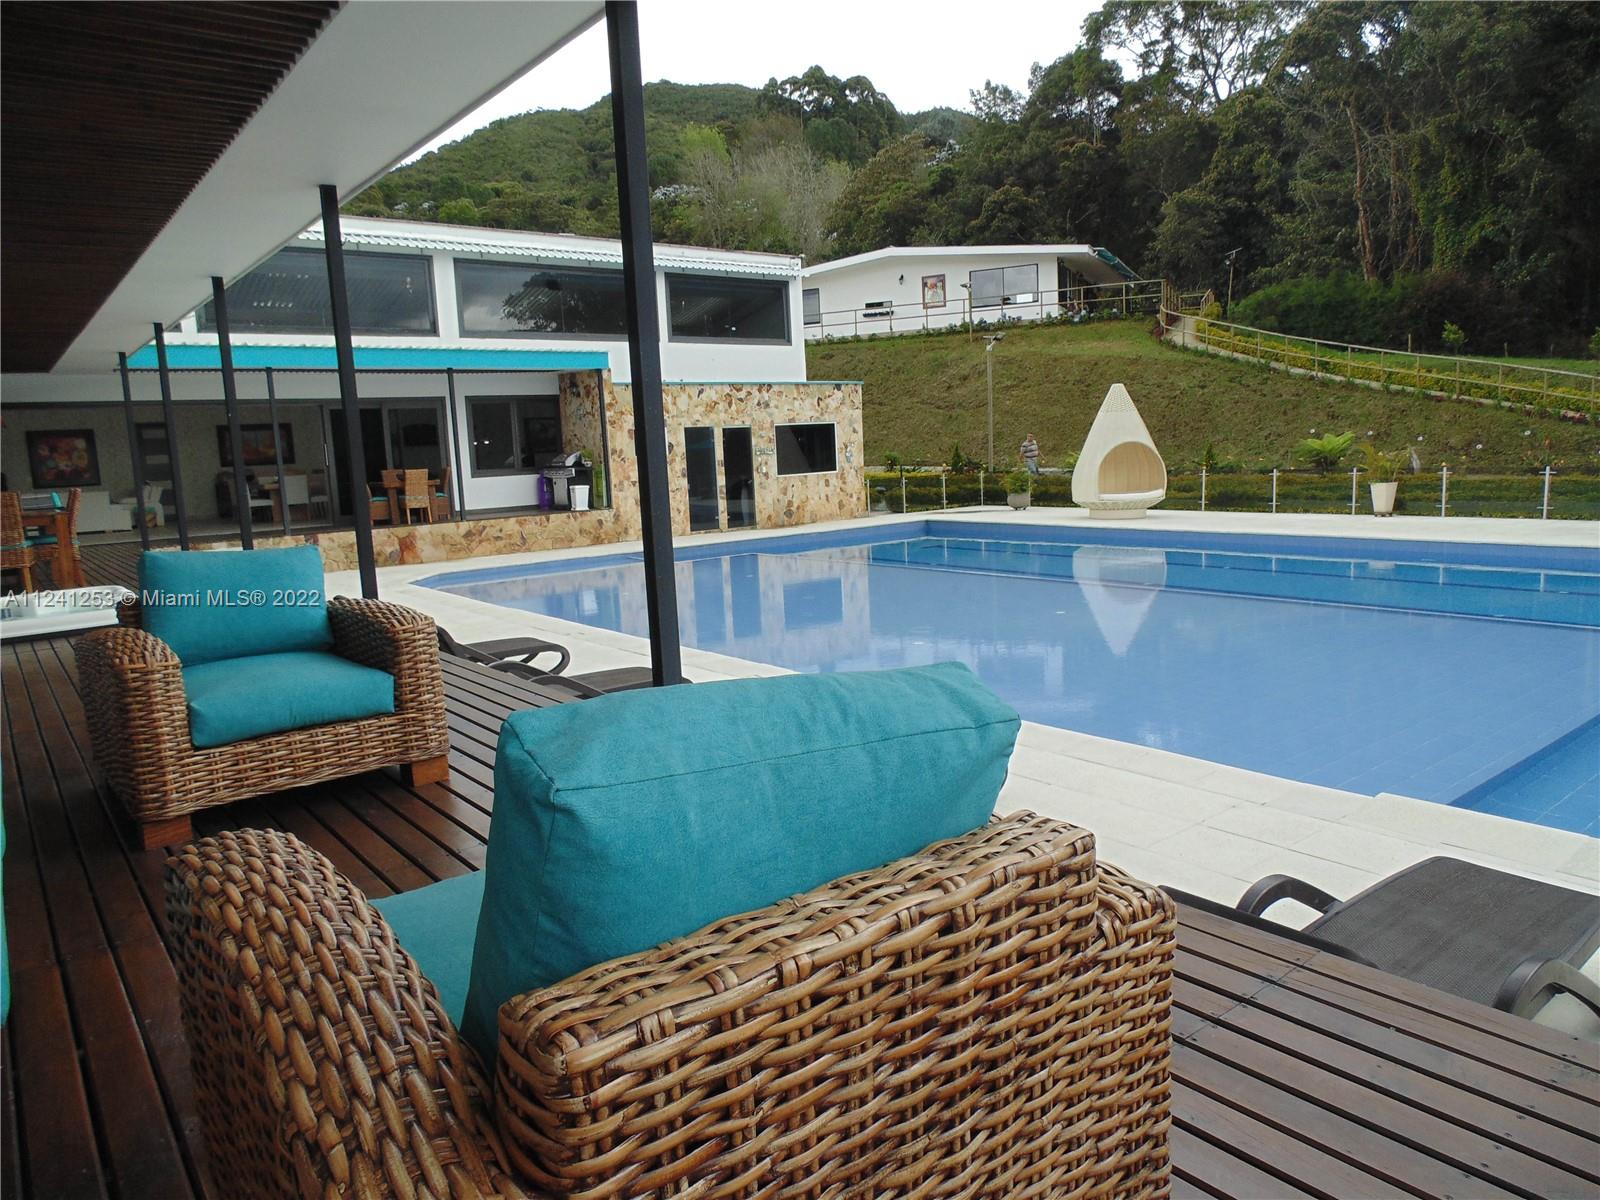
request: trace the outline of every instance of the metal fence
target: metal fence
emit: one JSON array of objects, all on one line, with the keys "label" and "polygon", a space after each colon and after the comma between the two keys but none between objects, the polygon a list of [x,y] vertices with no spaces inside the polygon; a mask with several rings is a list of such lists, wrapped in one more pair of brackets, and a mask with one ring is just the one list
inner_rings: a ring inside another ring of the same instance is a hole
[{"label": "metal fence", "polygon": [[1504,406],[1553,412],[1571,418],[1600,417],[1600,370],[1588,372],[1471,357],[1416,353],[1294,336],[1217,320],[1198,318],[1182,319],[1186,314],[1164,310],[1170,339],[1179,345],[1261,362],[1295,373],[1365,384],[1385,389],[1401,388],[1446,398],[1473,400]]},{"label": "metal fence", "polygon": [[974,302],[970,296],[950,299],[945,305],[931,306],[915,303],[897,305],[889,303],[807,314],[803,330],[806,341],[966,329],[970,331],[1002,324],[1087,321],[1113,314],[1117,316],[1154,315],[1175,304],[1181,311],[1197,311],[1205,294],[1164,291],[1164,280],[1131,280],[1121,284],[1092,285],[1030,295],[1026,299]]},{"label": "metal fence", "polygon": [[[1555,471],[1491,475],[1443,470],[1406,473],[1400,480],[1394,511],[1403,515],[1516,517],[1538,519],[1600,519],[1600,476]],[[1319,472],[1279,470],[1269,472],[1183,473],[1169,475],[1166,498],[1159,507],[1172,510],[1283,513],[1370,513],[1369,476],[1359,470]],[[868,471],[866,478],[868,506],[872,511],[902,513],[1007,505],[1006,474],[907,468],[904,472]],[[1032,481],[1031,504],[1043,507],[1072,507],[1070,472],[1046,472]]]}]

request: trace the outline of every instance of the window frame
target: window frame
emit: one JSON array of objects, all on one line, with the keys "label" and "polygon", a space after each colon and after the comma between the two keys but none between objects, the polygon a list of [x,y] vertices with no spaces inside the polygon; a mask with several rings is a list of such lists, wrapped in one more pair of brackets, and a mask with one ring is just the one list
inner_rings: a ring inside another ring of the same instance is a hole
[{"label": "window frame", "polygon": [[[804,327],[820,326],[823,322],[819,287],[802,288],[802,323]],[[814,316],[808,309],[808,297],[815,298],[816,310]]]},{"label": "window frame", "polygon": [[[662,271],[665,299],[665,326],[668,341],[673,342],[743,346],[793,346],[794,338],[790,298],[791,280],[762,276],[744,277],[712,273],[674,272]],[[754,338],[689,335],[677,333],[673,327],[672,302],[673,281],[677,279],[686,279],[698,281],[710,280],[740,284],[754,284],[775,287],[781,295],[784,330],[784,336],[780,338]]]},{"label": "window frame", "polygon": [[470,331],[465,322],[464,290],[461,286],[460,266],[525,267],[530,275],[542,271],[578,275],[614,277],[620,282],[623,273],[602,268],[517,260],[452,257],[452,280],[454,284],[458,334],[463,338],[504,339],[524,339],[533,338],[593,341],[627,341],[626,313],[624,313],[624,330],[615,333],[520,330],[481,332]]},{"label": "window frame", "polygon": [[522,431],[517,409],[523,402],[554,401],[561,442],[565,446],[565,431],[564,412],[559,394],[546,393],[492,394],[464,396],[468,442],[465,455],[467,472],[473,478],[489,478],[538,475],[542,471],[542,467],[477,468],[475,452],[478,417],[474,409],[481,403],[498,403],[509,404],[512,410],[511,429],[513,459],[520,462],[522,458]]},{"label": "window frame", "polygon": [[[362,259],[409,260],[422,264],[422,276],[426,285],[429,324],[427,330],[389,326],[381,327],[357,324],[351,311],[351,334],[365,336],[415,337],[438,337],[440,333],[437,290],[434,274],[434,258],[425,252],[395,253],[347,249],[342,254],[346,262]],[[290,326],[259,327],[241,319],[240,307],[229,303],[230,328],[233,333],[258,335],[297,334],[333,336],[331,312],[327,325],[318,327]],[[315,256],[326,273],[325,251],[305,246],[282,246],[229,287],[233,288],[280,254]],[[216,334],[217,330],[214,315],[207,326],[206,313],[213,303],[208,300],[195,308],[196,332]]]},{"label": "window frame", "polygon": [[[838,421],[834,420],[828,421],[782,421],[774,422],[774,441],[773,448],[775,477],[780,479],[835,474],[839,473]],[[778,440],[778,431],[783,428],[804,427],[820,427],[827,426],[833,430],[833,467],[825,469],[790,472],[782,471]]]},{"label": "window frame", "polygon": [[[1039,288],[1039,264],[1035,262],[1024,262],[969,270],[968,287],[972,309],[1002,308],[1020,305],[1031,305],[1039,302],[1042,294]],[[1023,301],[1016,300],[1004,291],[1006,271],[1030,269],[1034,272],[1033,280],[1034,286],[1029,294],[1035,299]],[[1001,277],[1001,291],[997,300],[979,302],[975,279],[978,274],[1000,273]]]}]

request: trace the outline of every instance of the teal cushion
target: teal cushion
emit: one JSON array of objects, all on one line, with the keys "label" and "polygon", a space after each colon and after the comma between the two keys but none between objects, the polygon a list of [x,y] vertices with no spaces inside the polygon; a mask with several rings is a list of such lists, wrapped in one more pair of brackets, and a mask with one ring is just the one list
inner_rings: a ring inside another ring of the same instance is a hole
[{"label": "teal cushion", "polygon": [[498,1006],[515,995],[560,981],[596,963],[641,950],[854,872],[870,869],[983,825],[993,810],[1020,723],[1016,713],[986,689],[966,667],[954,663],[896,671],[775,677],[639,690],[510,715],[501,731],[495,771],[495,810],[487,848],[485,896],[477,930],[463,1032],[491,1062],[496,1054]]},{"label": "teal cushion", "polygon": [[372,901],[392,927],[401,946],[413,956],[423,973],[435,984],[449,1018],[459,1027],[467,995],[472,956],[473,941],[483,895],[485,872],[478,871],[453,877],[410,892]]},{"label": "teal cushion", "polygon": [[314,545],[243,551],[144,551],[139,562],[143,628],[169,645],[186,666],[228,658],[281,652],[324,650],[333,644],[327,613],[322,558]]},{"label": "teal cushion", "polygon": [[182,675],[193,745],[198,749],[226,745],[267,734],[395,712],[394,679],[389,673],[356,664],[329,652],[296,651],[206,662],[183,668]]}]

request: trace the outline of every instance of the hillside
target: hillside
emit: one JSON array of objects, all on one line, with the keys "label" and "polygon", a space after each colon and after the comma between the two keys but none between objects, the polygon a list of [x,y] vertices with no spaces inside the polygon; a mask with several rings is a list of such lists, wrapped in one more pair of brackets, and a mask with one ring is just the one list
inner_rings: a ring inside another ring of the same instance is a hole
[{"label": "hillside", "polygon": [[[1293,466],[1293,446],[1312,434],[1353,432],[1384,447],[1414,446],[1426,466],[1448,461],[1452,470],[1519,471],[1531,469],[1532,449],[1547,435],[1557,459],[1570,469],[1600,470],[1600,430],[1593,426],[1286,376],[1265,368],[1161,346],[1145,318],[1075,327],[1045,326],[1011,328],[995,351],[996,456],[1006,467],[1015,463],[1015,449],[1029,431],[1040,441],[1046,467],[1081,446],[1096,409],[1112,382],[1126,384],[1171,469],[1191,469],[1207,445],[1247,469]],[[945,463],[957,443],[967,455],[983,457],[985,441],[985,371],[983,342],[955,333],[812,344],[807,353],[809,378],[864,380],[866,455],[870,464],[896,453],[908,463]]]},{"label": "hillside", "polygon": [[[615,235],[617,224],[610,106],[608,96],[585,108],[541,110],[501,119],[390,173],[345,206],[350,214],[448,220],[450,202],[466,200],[472,203],[472,223],[543,231]],[[651,173],[657,182],[675,176],[679,133],[689,125],[715,126],[746,121],[755,115],[758,90],[733,84],[685,85],[662,81],[645,86],[647,141],[651,150]]]},{"label": "hillside", "polygon": [[[606,96],[585,108],[540,110],[502,119],[391,172],[345,206],[349,214],[441,221],[553,232],[616,235],[617,226],[610,102]],[[671,216],[672,190],[690,177],[685,130],[717,130],[727,146],[738,147],[741,138],[761,144],[790,135],[780,117],[762,109],[763,90],[736,84],[687,85],[662,80],[645,86],[645,107],[651,183],[657,190],[656,234],[682,240],[694,231],[663,227]],[[937,107],[922,113],[894,114],[893,129],[922,134],[941,141],[959,137],[976,119],[970,114]],[[801,111],[792,116],[793,137],[826,120]],[[827,160],[825,129],[811,132],[819,157]]]}]

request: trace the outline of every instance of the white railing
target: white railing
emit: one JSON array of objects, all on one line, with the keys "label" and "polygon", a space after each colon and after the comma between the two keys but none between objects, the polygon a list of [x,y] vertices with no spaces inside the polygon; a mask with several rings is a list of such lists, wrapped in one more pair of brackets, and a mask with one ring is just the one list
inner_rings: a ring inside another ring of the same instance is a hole
[{"label": "white railing", "polygon": [[[1400,477],[1401,512],[1423,516],[1474,516],[1600,519],[1600,478],[1579,473],[1563,474],[1548,466],[1521,472],[1479,473],[1445,467],[1405,473]],[[1357,468],[1338,468],[1328,471],[1271,469],[1211,471],[1203,467],[1169,474],[1164,509],[1274,513],[1314,512],[1359,514],[1370,511],[1367,486],[1372,476]],[[870,467],[866,475],[867,507],[876,512],[910,513],[1007,504],[1006,472],[976,471],[953,473],[939,466],[907,466],[902,472]],[[1039,507],[1072,507],[1070,470],[1046,470],[1032,481],[1032,505]]]},{"label": "white railing", "polygon": [[1552,409],[1593,420],[1600,415],[1600,369],[1593,373],[1480,358],[1403,351],[1289,335],[1162,308],[1169,340],[1183,346],[1260,362],[1286,371],[1364,384],[1384,389],[1401,388],[1451,398]]},{"label": "white railing", "polygon": [[1024,299],[975,303],[970,296],[953,297],[945,304],[931,307],[918,303],[876,305],[816,312],[805,318],[804,336],[807,341],[979,328],[1000,324],[1086,319],[1110,313],[1123,316],[1156,314],[1176,296],[1181,310],[1198,311],[1203,293],[1172,293],[1164,291],[1164,281],[1145,279],[1116,284],[1090,285],[1034,294]]}]

